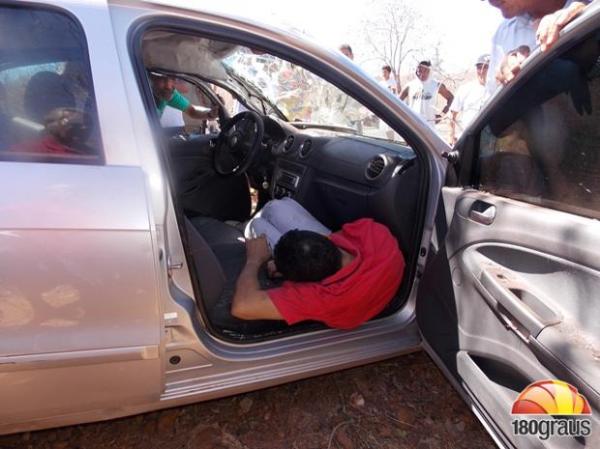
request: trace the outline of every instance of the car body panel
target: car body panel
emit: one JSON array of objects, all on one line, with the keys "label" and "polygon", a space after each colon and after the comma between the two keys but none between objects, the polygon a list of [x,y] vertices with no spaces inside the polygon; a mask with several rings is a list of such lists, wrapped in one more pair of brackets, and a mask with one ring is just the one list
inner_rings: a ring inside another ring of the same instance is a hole
[{"label": "car body panel", "polygon": [[[0,423],[43,417],[53,413],[63,414],[113,404],[118,400],[140,402],[159,397],[162,386],[159,347],[161,341],[159,305],[154,261],[157,256],[150,231],[143,173],[135,167],[96,167],[69,165],[2,162],[0,166],[1,191],[13,193],[2,197],[0,208],[0,273],[0,372],[3,406],[0,412]],[[32,400],[22,400],[26,390]]]},{"label": "car body panel", "polygon": [[[234,394],[383,359],[419,349],[420,340],[414,319],[415,288],[405,307],[393,316],[367,323],[354,331],[326,330],[253,344],[233,344],[215,338],[208,330],[196,303],[177,220],[160,156],[160,143],[136,71],[131,39],[136,27],[148,18],[171,20],[200,32],[219,32],[247,43],[256,42],[297,59],[323,73],[347,92],[352,93],[410,139],[429,172],[423,242],[428,242],[433,226],[434,204],[444,176],[446,144],[401,103],[345,59],[293,35],[236,19],[135,2],[77,1],[20,2],[66,9],[80,22],[86,36],[106,164],[97,166],[0,163],[7,176],[0,178],[1,191],[18,192],[0,203],[12,216],[2,218],[2,250],[10,255],[1,262],[11,272],[6,304],[14,300],[14,291],[26,286],[23,311],[17,306],[9,313],[29,320],[17,335],[14,327],[5,327],[0,352],[0,396],[4,405],[0,417],[0,434],[107,419]],[[30,242],[35,242],[45,251],[41,258]],[[182,359],[178,365],[168,362],[175,354]],[[424,267],[424,254],[419,258],[417,271]],[[37,345],[27,336],[38,333]]]}]

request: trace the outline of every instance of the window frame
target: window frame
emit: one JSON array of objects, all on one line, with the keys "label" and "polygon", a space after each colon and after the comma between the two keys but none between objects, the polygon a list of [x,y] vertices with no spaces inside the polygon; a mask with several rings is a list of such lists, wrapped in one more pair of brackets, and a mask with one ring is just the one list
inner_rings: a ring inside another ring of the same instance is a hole
[{"label": "window frame", "polygon": [[[517,78],[499,92],[495,94],[481,116],[475,120],[469,134],[465,133],[465,138],[460,140],[464,143],[459,147],[459,159],[457,165],[458,185],[466,186],[485,193],[561,212],[577,215],[585,218],[600,219],[600,210],[596,211],[572,204],[557,201],[552,199],[511,192],[510,197],[507,192],[488,190],[481,183],[481,136],[499,110],[505,107],[514,96],[534,77],[547,68],[552,62],[592,37],[595,34],[600,34],[600,15],[596,14],[579,20],[569,26],[570,30],[581,20],[587,20],[586,25],[580,25],[575,33],[569,33],[551,50],[547,53],[541,53],[538,47]],[[535,201],[529,200],[525,197],[535,199]]]}]

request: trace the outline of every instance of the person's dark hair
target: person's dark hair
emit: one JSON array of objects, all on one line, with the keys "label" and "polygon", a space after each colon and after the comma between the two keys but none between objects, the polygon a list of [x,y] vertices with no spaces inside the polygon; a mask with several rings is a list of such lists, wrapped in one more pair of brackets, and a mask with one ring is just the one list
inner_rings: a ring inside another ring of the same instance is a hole
[{"label": "person's dark hair", "polygon": [[342,255],[339,249],[325,236],[311,231],[301,230],[292,230],[282,236],[274,248],[274,261],[278,271],[283,275],[284,279],[296,282],[318,282],[334,274],[342,267]]},{"label": "person's dark hair", "polygon": [[391,73],[392,71],[392,69],[390,65],[384,65],[383,67],[382,65],[382,70],[383,70],[387,71]]},{"label": "person's dark hair", "polygon": [[432,64],[430,60],[422,60],[424,61],[420,61],[418,65],[421,66],[431,67],[432,65]]},{"label": "person's dark hair", "polygon": [[353,52],[351,46],[348,44],[341,44],[339,48],[340,52],[342,50],[346,50],[352,54],[353,54]]}]

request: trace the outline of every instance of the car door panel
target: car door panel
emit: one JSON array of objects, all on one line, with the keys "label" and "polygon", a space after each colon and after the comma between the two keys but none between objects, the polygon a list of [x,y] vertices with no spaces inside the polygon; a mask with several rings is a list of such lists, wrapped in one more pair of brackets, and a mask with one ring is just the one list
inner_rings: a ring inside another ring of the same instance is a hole
[{"label": "car door panel", "polygon": [[0,167],[0,281],[0,397],[3,405],[0,409],[0,432],[10,432],[14,423],[44,418],[60,424],[62,417],[85,411],[149,402],[158,398],[162,390],[161,339],[155,253],[148,212],[144,176],[140,168],[103,166],[95,167],[66,164],[46,164],[1,162]]},{"label": "car door panel", "polygon": [[[600,226],[593,220],[555,211],[470,189],[443,188],[444,203],[452,206],[447,234],[442,247],[431,261],[422,281],[427,287],[420,292],[417,304],[417,317],[426,343],[483,409],[494,414],[491,418],[505,435],[511,435],[510,412],[514,400],[527,385],[537,380],[557,378],[569,382],[584,394],[594,409],[599,407],[600,362],[597,356],[598,316],[597,290],[600,285],[600,259],[594,256],[595,249],[600,247]],[[540,447],[540,440],[509,436],[519,442],[518,447]],[[541,447],[582,447],[574,440],[558,446],[556,441],[543,442]],[[452,291],[435,287],[443,283],[452,285]],[[492,207],[494,212],[481,219]]]}]

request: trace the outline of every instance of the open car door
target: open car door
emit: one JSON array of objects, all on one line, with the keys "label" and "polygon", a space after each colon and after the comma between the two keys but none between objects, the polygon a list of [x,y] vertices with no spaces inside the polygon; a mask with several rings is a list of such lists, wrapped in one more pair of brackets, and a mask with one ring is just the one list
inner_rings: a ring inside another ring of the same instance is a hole
[{"label": "open car door", "polygon": [[458,145],[457,181],[443,189],[436,224],[436,235],[417,301],[417,318],[426,349],[467,400],[501,448],[600,448],[600,223],[600,23],[600,15],[596,7],[572,25],[554,51],[534,58],[512,84],[497,97]]}]

